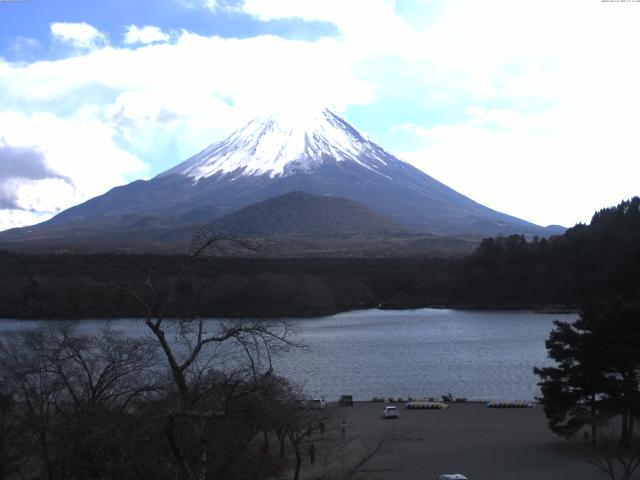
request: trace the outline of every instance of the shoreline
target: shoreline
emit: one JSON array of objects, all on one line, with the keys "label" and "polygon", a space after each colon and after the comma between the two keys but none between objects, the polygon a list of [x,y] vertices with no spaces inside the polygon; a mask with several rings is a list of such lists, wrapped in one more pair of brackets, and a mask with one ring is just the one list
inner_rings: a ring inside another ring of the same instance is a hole
[{"label": "shoreline", "polygon": [[[450,305],[430,304],[419,306],[412,305],[404,306],[383,306],[375,305],[352,308],[305,311],[290,311],[269,313],[264,315],[252,315],[235,312],[220,311],[211,315],[201,315],[200,318],[213,319],[221,319],[272,320],[276,319],[285,320],[302,320],[329,317],[341,314],[371,311],[394,312],[425,310],[448,310],[474,312],[528,312],[543,315],[557,315],[576,314],[580,312],[579,308],[569,307],[535,307],[525,306],[521,307],[489,306]],[[0,321],[54,321],[115,320],[127,320],[138,319],[143,320],[146,316],[133,314],[127,316],[93,315],[81,315],[65,318],[48,318],[40,316],[19,316],[5,317],[0,314]],[[177,320],[181,317],[176,317],[171,320]]]}]

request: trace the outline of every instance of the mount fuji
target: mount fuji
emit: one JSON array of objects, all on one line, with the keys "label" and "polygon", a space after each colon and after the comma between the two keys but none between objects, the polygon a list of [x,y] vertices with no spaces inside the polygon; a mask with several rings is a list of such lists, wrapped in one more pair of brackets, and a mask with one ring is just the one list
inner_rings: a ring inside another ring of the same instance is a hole
[{"label": "mount fuji", "polygon": [[[102,195],[62,212],[47,222],[31,227],[11,230],[0,234],[0,241],[82,245],[86,243],[125,246],[132,243],[161,242],[173,237],[176,230],[197,223],[225,222],[223,217],[253,204],[294,192],[303,192],[314,196],[346,199],[374,212],[401,230],[434,235],[459,236],[481,236],[516,233],[544,236],[563,232],[561,227],[542,227],[486,207],[457,192],[389,153],[365,137],[343,119],[325,108],[318,112],[294,115],[280,114],[257,118],[219,142],[148,181],[139,180],[113,189]],[[300,195],[289,195],[287,200],[294,203]],[[278,202],[278,214],[283,215],[282,202]],[[319,215],[316,201],[314,215]]]}]

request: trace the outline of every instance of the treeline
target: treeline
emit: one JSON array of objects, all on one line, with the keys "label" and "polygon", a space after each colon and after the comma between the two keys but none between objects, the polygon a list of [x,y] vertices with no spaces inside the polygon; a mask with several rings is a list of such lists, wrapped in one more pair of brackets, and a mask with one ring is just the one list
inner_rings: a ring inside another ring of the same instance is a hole
[{"label": "treeline", "polygon": [[[522,235],[484,239],[473,254],[465,258],[394,257],[378,258],[279,258],[205,257],[184,275],[178,285],[179,307],[169,312],[173,317],[196,313],[208,316],[250,316],[254,317],[319,315],[360,308],[408,308],[428,306],[446,306],[464,308],[577,308],[586,301],[616,295],[628,300],[640,300],[640,199],[636,197],[617,206],[597,212],[589,225],[578,224],[563,235],[546,239],[526,239]],[[0,252],[0,318],[103,318],[141,316],[140,308],[117,288],[120,283],[135,284],[142,290],[148,278],[161,290],[168,286],[187,258],[177,255],[78,254],[34,255]]]},{"label": "treeline", "polygon": [[[322,315],[351,309],[376,307],[380,305],[403,307],[442,304],[450,298],[454,262],[444,259],[412,258],[362,259],[345,258],[295,259],[235,258],[231,257],[203,257],[181,279],[177,286],[178,300],[167,314],[176,317],[187,317],[192,314],[208,316],[250,316],[261,317]],[[161,293],[166,290],[186,261],[186,256],[127,255],[123,254],[79,255],[34,255],[5,253],[0,256],[0,318],[48,318],[52,319],[140,317],[143,313],[138,304],[117,288],[124,283],[144,292],[148,278]]]},{"label": "treeline", "polygon": [[640,198],[636,197],[615,207],[601,210],[594,215],[589,225],[579,224],[569,230],[563,235],[546,240],[537,238],[529,242],[517,235],[504,238],[485,239],[474,254],[464,261],[458,280],[460,289],[454,294],[456,302],[480,306],[497,305],[507,307],[530,306],[579,306],[595,299],[610,298],[616,296],[629,301],[640,300]]}]

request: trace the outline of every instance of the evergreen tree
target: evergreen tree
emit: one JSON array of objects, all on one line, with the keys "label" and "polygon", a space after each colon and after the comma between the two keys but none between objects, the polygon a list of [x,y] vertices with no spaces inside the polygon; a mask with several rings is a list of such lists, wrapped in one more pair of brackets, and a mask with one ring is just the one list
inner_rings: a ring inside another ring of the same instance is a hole
[{"label": "evergreen tree", "polygon": [[621,438],[625,443],[633,438],[634,421],[640,414],[640,392],[639,385],[640,363],[640,306],[617,301],[590,305],[582,311],[578,320],[573,323],[556,321],[546,345],[549,356],[557,363],[554,367],[535,368],[534,372],[539,376],[542,395],[540,399],[552,431],[560,436],[571,437],[587,424],[591,427],[593,444],[597,441],[597,425],[613,416],[621,419]]},{"label": "evergreen tree", "polygon": [[590,425],[592,442],[597,442],[597,426],[604,413],[600,395],[607,380],[599,369],[597,357],[597,343],[581,319],[574,323],[555,321],[555,327],[546,343],[549,357],[557,363],[556,367],[535,368],[534,372],[539,376],[542,396],[540,400],[548,420],[550,429],[560,436],[571,437],[586,425]]}]

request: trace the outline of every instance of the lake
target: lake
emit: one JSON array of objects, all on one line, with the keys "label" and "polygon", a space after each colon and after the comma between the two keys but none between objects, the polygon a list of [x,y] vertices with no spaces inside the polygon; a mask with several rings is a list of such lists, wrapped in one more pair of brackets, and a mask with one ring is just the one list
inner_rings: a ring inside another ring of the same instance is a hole
[{"label": "lake", "polygon": [[331,400],[342,394],[352,394],[359,399],[370,399],[375,396],[411,397],[438,396],[447,393],[472,399],[514,399],[533,400],[539,393],[537,378],[532,372],[533,367],[551,364],[544,345],[555,319],[571,321],[577,318],[577,314],[551,315],[519,311],[473,311],[421,309],[408,311],[392,311],[370,310],[345,313],[329,317],[294,322],[302,338],[310,347],[308,351],[291,353],[277,365],[279,371],[304,383],[306,390],[316,396],[326,395]]},{"label": "lake", "polygon": [[[435,397],[447,393],[471,399],[533,400],[539,393],[532,367],[550,365],[544,345],[554,319],[569,321],[576,319],[577,314],[537,314],[521,311],[475,311],[419,309],[395,311],[372,310],[354,311],[331,316],[308,319],[291,319],[295,340],[308,346],[303,350],[295,350],[276,358],[274,364],[276,371],[303,385],[306,392],[313,397],[335,400],[342,394],[352,394],[356,400],[369,400],[374,397]],[[113,325],[135,336],[146,334],[145,326],[138,320],[116,320]],[[39,323],[0,319],[0,334],[7,334]],[[105,322],[100,320],[86,320],[81,323],[83,330],[98,330]]]}]

